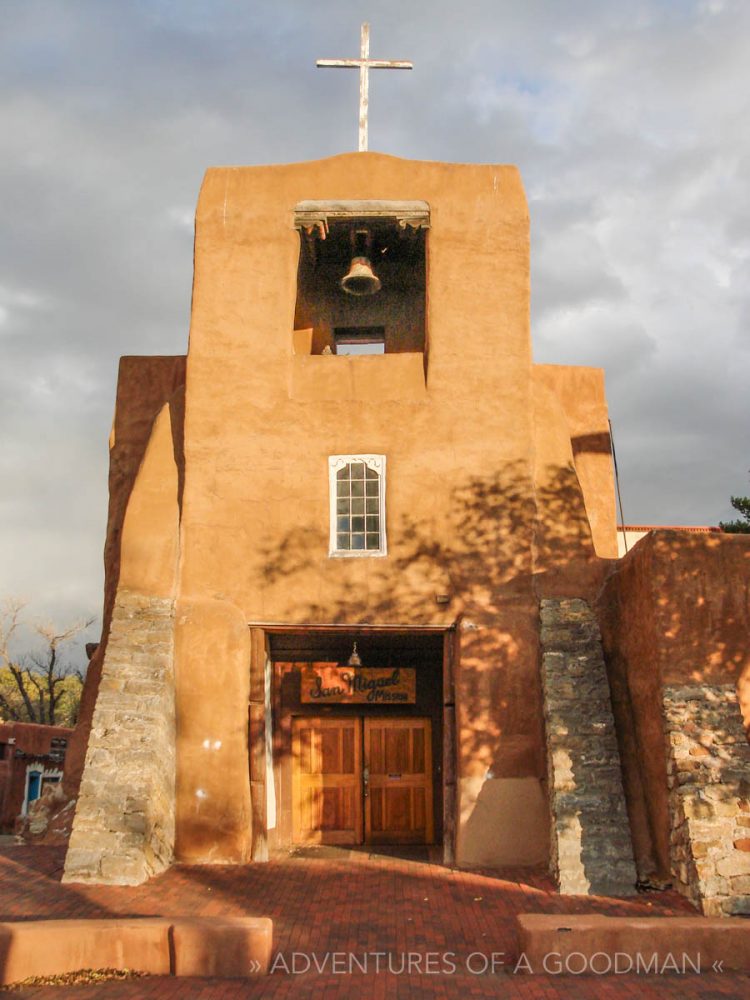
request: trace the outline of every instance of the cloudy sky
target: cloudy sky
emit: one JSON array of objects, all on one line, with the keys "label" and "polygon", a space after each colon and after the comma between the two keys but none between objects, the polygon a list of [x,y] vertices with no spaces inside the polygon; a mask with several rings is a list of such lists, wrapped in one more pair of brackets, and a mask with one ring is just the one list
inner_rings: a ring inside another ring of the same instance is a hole
[{"label": "cloudy sky", "polygon": [[742,0],[370,0],[0,0],[0,427],[0,594],[25,595],[35,611],[61,621],[100,610],[109,431],[119,355],[184,353],[187,341],[192,269],[192,216],[206,166],[302,161],[356,148],[357,73],[315,69],[315,58],[357,56],[360,21],[371,21],[371,57],[413,60],[414,71],[371,74],[370,149],[410,158],[518,164],[530,201],[532,233],[532,319],[536,361],[604,366],[620,467],[625,518],[628,523],[714,524],[732,515],[729,494],[750,494],[750,338],[750,4]]}]

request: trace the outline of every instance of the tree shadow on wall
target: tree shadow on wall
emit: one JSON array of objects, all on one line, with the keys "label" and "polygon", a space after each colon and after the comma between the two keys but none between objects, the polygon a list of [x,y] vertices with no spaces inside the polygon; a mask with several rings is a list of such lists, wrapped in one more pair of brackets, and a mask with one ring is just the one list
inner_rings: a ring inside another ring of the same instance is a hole
[{"label": "tree shadow on wall", "polygon": [[[271,594],[269,605],[285,607],[284,620],[301,624],[334,624],[339,626],[457,624],[460,634],[460,741],[462,761],[470,773],[498,777],[533,776],[544,779],[542,696],[538,666],[538,607],[540,597],[558,593],[592,599],[602,571],[596,557],[578,480],[573,467],[547,467],[535,487],[528,464],[515,461],[488,475],[466,477],[446,492],[447,501],[436,514],[426,501],[424,515],[412,510],[388,521],[388,558],[356,559],[329,558],[327,532],[299,525],[261,550],[260,572]],[[448,595],[449,607],[435,603],[437,595]]]},{"label": "tree shadow on wall", "polygon": [[[584,572],[596,559],[576,472],[568,467],[548,467],[544,485],[533,487],[526,463],[510,462],[500,472],[484,477],[468,477],[449,491],[445,510],[437,514],[406,513],[388,524],[388,557],[368,559],[366,591],[345,589],[352,574],[347,573],[347,563],[362,561],[328,558],[328,534],[319,527],[298,526],[285,533],[277,543],[260,545],[260,573],[268,587],[282,586],[289,620],[306,623],[365,624],[425,624],[437,621],[434,586],[447,587],[454,607],[482,609],[491,615],[505,605],[509,596],[545,593],[549,589],[540,578],[561,579],[583,571],[589,584],[592,575]],[[311,577],[326,575],[324,599],[307,597]],[[326,569],[335,565],[341,571],[339,581]]]}]

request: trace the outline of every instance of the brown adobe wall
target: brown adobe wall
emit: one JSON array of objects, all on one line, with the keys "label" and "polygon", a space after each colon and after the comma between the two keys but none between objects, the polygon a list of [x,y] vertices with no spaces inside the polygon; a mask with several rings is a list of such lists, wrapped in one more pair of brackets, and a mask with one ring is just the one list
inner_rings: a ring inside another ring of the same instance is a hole
[{"label": "brown adobe wall", "polygon": [[568,427],[575,468],[583,494],[587,516],[597,555],[602,558],[617,558],[618,554],[614,481],[608,415],[603,370],[591,367],[534,364],[533,375],[536,382],[547,387],[560,401]]},{"label": "brown adobe wall", "polygon": [[161,408],[155,420],[129,496],[121,530],[119,578],[86,753],[85,764],[65,866],[64,880],[136,884],[170,864],[174,846],[175,708],[174,689],[174,609],[179,543],[179,510],[181,471],[180,432],[182,421],[182,394],[179,390]]},{"label": "brown adobe wall", "polygon": [[670,865],[669,833],[670,823],[665,763],[667,756],[664,731],[663,688],[667,685],[736,685],[746,726],[750,723],[750,539],[722,534],[696,535],[660,529],[649,534],[616,564],[603,590],[598,607],[616,719],[635,851],[641,874],[652,868],[667,877]]},{"label": "brown adobe wall", "polygon": [[[156,417],[162,407],[185,382],[186,357],[182,356],[125,356],[120,359],[114,417],[110,436],[109,493],[109,507],[104,552],[105,581],[101,640],[89,664],[82,695],[77,726],[71,739],[65,765],[64,788],[69,796],[76,797],[80,783],[111,621],[111,617],[120,573],[122,527],[132,490],[148,444]],[[176,399],[171,408],[175,452],[181,455],[182,422],[181,403]]]},{"label": "brown adobe wall", "polygon": [[15,744],[10,747],[13,751],[19,750],[31,756],[42,755],[49,753],[52,739],[69,737],[73,731],[70,727],[48,725],[24,722],[0,722],[0,742],[7,742],[10,738],[15,738]]},{"label": "brown adobe wall", "polygon": [[[203,182],[196,218],[195,277],[187,376],[180,596],[177,612],[178,805],[177,854],[185,860],[245,860],[250,849],[247,786],[248,641],[242,631],[247,622],[428,625],[448,626],[460,620],[456,686],[460,795],[459,857],[479,863],[519,861],[518,815],[525,816],[524,843],[537,860],[545,860],[547,821],[542,790],[544,764],[537,631],[539,597],[548,592],[590,599],[600,578],[563,403],[532,376],[529,328],[529,242],[527,205],[517,168],[405,161],[372,152],[285,166],[211,169]],[[293,330],[300,240],[291,216],[296,203],[312,199],[427,200],[431,212],[427,244],[427,358],[410,354],[354,358],[293,355]],[[368,453],[387,455],[388,559],[328,558],[328,455]],[[576,409],[576,433],[597,432]],[[600,391],[592,375],[577,391]],[[436,604],[436,594],[449,594],[449,604]]]},{"label": "brown adobe wall", "polygon": [[[118,391],[106,560],[105,636],[116,591],[122,595],[117,662],[111,661],[111,691],[139,680],[125,675],[128,608],[145,594],[160,602],[171,598],[177,522],[180,518],[180,565],[175,622],[175,701],[177,717],[177,857],[197,861],[245,861],[251,844],[247,724],[251,622],[460,625],[455,668],[460,792],[459,859],[468,864],[545,862],[548,824],[543,789],[545,766],[538,661],[538,604],[543,595],[591,598],[602,579],[581,486],[591,483],[574,447],[576,437],[597,434],[603,403],[600,374],[532,373],[529,331],[528,213],[516,168],[407,162],[375,154],[353,154],[311,164],[210,170],[204,183],[197,212],[194,297],[187,373],[182,359],[124,359]],[[290,212],[300,199],[426,199],[429,203],[427,322],[429,361],[414,352],[367,358],[295,356],[292,346],[299,240]],[[331,559],[328,555],[328,455],[339,452],[387,455],[388,559]],[[171,446],[159,445],[164,477],[151,470],[145,491],[133,487],[158,409],[170,397]],[[103,642],[92,664],[80,731],[83,749],[106,647]],[[101,870],[101,858],[80,857],[79,875]],[[127,566],[120,536],[124,519],[131,524]],[[183,466],[181,396],[173,391],[186,380]],[[93,785],[87,824],[95,826]],[[70,781],[81,774],[82,748]],[[449,605],[436,604],[436,594],[448,594]],[[110,739],[103,716],[100,739]]]}]

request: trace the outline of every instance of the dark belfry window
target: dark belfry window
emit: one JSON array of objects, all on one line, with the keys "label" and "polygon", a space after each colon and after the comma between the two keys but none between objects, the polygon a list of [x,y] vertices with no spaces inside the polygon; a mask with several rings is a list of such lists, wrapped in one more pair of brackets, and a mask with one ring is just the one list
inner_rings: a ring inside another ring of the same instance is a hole
[{"label": "dark belfry window", "polygon": [[358,556],[385,555],[384,490],[385,458],[381,456],[332,456],[329,461],[331,496],[331,534],[330,555]]},{"label": "dark belfry window", "polygon": [[309,352],[314,355],[363,355],[426,352],[427,234],[430,222],[429,205],[423,201],[334,201],[302,201],[294,207],[294,224],[300,234],[294,330],[309,333]]}]

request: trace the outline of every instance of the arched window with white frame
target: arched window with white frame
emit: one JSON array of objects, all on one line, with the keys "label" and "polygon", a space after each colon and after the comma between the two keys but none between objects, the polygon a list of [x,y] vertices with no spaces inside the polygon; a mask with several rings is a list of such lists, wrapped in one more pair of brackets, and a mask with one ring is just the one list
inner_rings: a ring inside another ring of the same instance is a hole
[{"label": "arched window with white frame", "polygon": [[337,455],[329,457],[330,525],[329,556],[341,557],[383,556],[387,554],[385,519],[385,455]]}]

